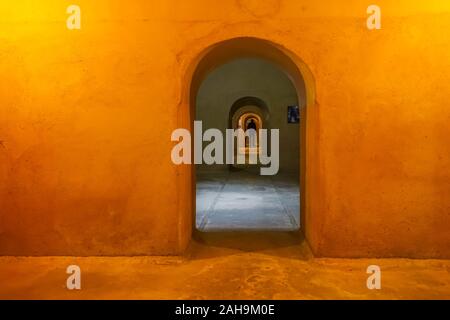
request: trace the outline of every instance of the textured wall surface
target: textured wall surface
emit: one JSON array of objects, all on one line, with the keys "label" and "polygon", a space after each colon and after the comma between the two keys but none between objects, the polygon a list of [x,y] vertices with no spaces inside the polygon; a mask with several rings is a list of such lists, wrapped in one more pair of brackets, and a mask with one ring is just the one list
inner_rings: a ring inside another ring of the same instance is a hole
[{"label": "textured wall surface", "polygon": [[450,99],[450,2],[440,0],[418,1],[376,1],[382,10],[382,30],[369,31],[366,27],[368,1],[244,0],[136,1],[76,0],[82,11],[82,29],[69,31],[66,27],[66,1],[19,1],[0,3],[0,255],[102,255],[177,254],[184,250],[190,239],[191,205],[178,191],[191,186],[188,178],[170,160],[172,130],[184,124],[190,111],[180,101],[186,79],[185,67],[205,48],[226,39],[247,36],[270,40],[295,53],[311,70],[315,82],[314,129],[314,156],[306,160],[317,169],[306,178],[316,187],[309,189],[307,237],[315,254],[326,256],[367,256],[450,257],[450,109],[448,104]]}]

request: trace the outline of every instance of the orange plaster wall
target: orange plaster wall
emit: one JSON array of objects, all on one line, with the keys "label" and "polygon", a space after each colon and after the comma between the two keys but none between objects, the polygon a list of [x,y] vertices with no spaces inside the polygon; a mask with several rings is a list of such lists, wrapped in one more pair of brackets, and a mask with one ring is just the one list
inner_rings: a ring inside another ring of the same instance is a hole
[{"label": "orange plaster wall", "polygon": [[[189,106],[183,103],[187,70],[202,50],[215,43],[231,38],[247,36],[270,40],[295,53],[309,68],[314,76],[315,96],[314,111],[308,110],[309,132],[307,165],[313,163],[314,171],[307,175],[306,234],[314,253],[324,256],[371,256],[450,257],[450,107],[450,36],[450,3],[442,1],[376,1],[382,10],[382,30],[370,31],[365,27],[367,1],[267,1],[241,0],[218,2],[202,0],[180,1],[18,1],[13,3],[1,2],[0,11],[0,255],[106,255],[179,254],[185,249],[191,236],[192,195],[190,169],[173,166],[170,159],[172,129],[189,125]],[[80,5],[82,12],[82,30],[70,31],[65,28],[66,7],[73,3]]]}]

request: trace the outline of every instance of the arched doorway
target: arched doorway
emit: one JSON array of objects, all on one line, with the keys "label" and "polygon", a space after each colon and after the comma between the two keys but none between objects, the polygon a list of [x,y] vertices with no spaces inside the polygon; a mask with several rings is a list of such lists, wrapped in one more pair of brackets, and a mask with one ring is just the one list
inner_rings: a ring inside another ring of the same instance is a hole
[{"label": "arched doorway", "polygon": [[257,134],[262,128],[263,122],[261,118],[258,114],[250,112],[246,112],[239,117],[237,121],[237,126],[232,129],[241,129],[245,131],[253,130],[256,132],[247,137],[245,137],[245,141],[244,146],[245,147],[238,151],[239,153],[247,155],[255,153],[258,154],[260,150],[259,145],[259,140]]},{"label": "arched doorway", "polygon": [[[292,82],[280,68],[267,60],[250,57],[234,59],[219,66],[209,72],[197,92],[195,120],[202,123],[203,132],[213,129],[221,132],[225,142],[232,140],[232,161],[226,163],[210,162],[196,165],[196,228],[202,232],[235,231],[293,231],[299,228],[299,124],[288,124],[287,119],[287,106],[292,105],[304,104],[304,99],[299,98]],[[234,138],[230,139],[225,133],[231,130]],[[209,141],[203,144],[204,151],[210,145]],[[271,119],[266,124],[262,119]],[[224,152],[229,152],[228,148],[223,148]]]},{"label": "arched doorway", "polygon": [[[231,60],[242,57],[254,57],[264,59],[273,63],[283,70],[293,83],[299,95],[305,98],[304,106],[300,110],[300,117],[304,120],[300,122],[299,133],[301,144],[299,169],[301,204],[301,230],[309,241],[314,241],[315,229],[313,225],[312,216],[313,207],[319,206],[319,202],[314,201],[313,193],[319,187],[317,182],[310,178],[318,175],[318,165],[315,164],[318,159],[317,151],[313,148],[312,143],[317,138],[314,133],[314,127],[316,123],[316,118],[314,108],[314,82],[312,74],[306,65],[292,52],[270,41],[255,38],[243,37],[223,41],[209,46],[198,54],[188,67],[185,85],[185,93],[182,97],[182,105],[186,106],[188,113],[182,112],[181,117],[181,123],[192,129],[195,116],[196,95],[202,82],[211,70]],[[195,168],[191,166],[183,168],[180,172],[180,190],[185,203],[191,203],[186,212],[186,205],[180,205],[181,226],[185,231],[186,239],[190,239],[190,234],[195,228]]]},{"label": "arched doorway", "polygon": [[[248,130],[249,122],[254,121],[257,133],[261,129],[267,129],[270,125],[269,109],[264,101],[257,97],[251,96],[247,96],[239,99],[234,102],[230,109],[229,116],[229,128]],[[248,154],[254,152],[258,153],[260,152],[258,136],[255,141],[256,145],[250,149],[249,140],[247,137],[244,153]]]}]

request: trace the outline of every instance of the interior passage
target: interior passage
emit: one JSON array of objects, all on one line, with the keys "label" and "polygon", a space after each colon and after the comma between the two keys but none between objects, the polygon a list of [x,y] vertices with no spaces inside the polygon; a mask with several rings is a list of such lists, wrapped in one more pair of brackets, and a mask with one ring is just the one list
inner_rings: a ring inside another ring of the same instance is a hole
[{"label": "interior passage", "polygon": [[232,171],[225,173],[197,173],[197,212],[196,219],[197,227],[200,231],[253,230],[264,230],[293,231],[299,229],[299,192],[298,177],[294,175],[280,174],[273,176],[262,176],[256,173],[245,171]]}]

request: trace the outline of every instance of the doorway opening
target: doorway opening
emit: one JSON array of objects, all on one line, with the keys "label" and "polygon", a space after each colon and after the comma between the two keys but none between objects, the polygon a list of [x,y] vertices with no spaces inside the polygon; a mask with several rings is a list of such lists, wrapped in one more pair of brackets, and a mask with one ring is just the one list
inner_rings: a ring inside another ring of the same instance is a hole
[{"label": "doorway opening", "polygon": [[[245,134],[243,145],[233,144],[233,164],[206,164],[196,165],[196,229],[203,232],[232,231],[297,231],[300,223],[299,156],[300,144],[299,123],[288,123],[288,106],[303,106],[305,102],[304,97],[298,97],[293,83],[281,69],[269,61],[255,57],[246,57],[231,60],[211,70],[200,85],[196,98],[195,121],[202,121],[203,130],[214,128],[220,130],[224,137],[227,129],[240,130]],[[278,169],[275,175],[261,175],[261,167],[265,166],[259,161],[261,153],[259,134],[261,129],[270,131],[274,129],[279,131],[278,148],[273,148],[268,142],[266,154],[271,155],[278,154]],[[251,163],[249,158],[254,155],[257,163]],[[239,155],[245,159],[243,163],[238,161]]]},{"label": "doorway opening", "polygon": [[[318,244],[317,234],[320,230],[320,221],[315,220],[312,214],[314,210],[321,210],[320,189],[319,155],[314,143],[319,138],[317,134],[318,116],[318,110],[315,106],[315,89],[314,78],[309,68],[297,55],[286,48],[271,41],[250,37],[238,37],[211,44],[206,42],[193,49],[193,53],[189,54],[186,67],[186,77],[182,83],[183,94],[180,101],[180,125],[188,128],[193,132],[196,115],[197,98],[200,87],[209,74],[218,67],[237,59],[254,58],[263,60],[270,63],[284,72],[294,86],[298,97],[299,113],[300,120],[298,125],[299,145],[299,155],[296,160],[299,164],[300,224],[300,229],[296,232],[288,232],[289,236],[300,240],[305,238],[311,247]],[[210,239],[217,234],[218,239],[223,239],[223,235],[231,235],[235,238],[236,232],[201,232],[197,226],[197,209],[201,204],[196,201],[197,177],[197,168],[193,165],[179,167],[178,173],[179,197],[179,211],[180,221],[178,225],[180,237],[180,248],[186,248],[193,236],[201,240]],[[258,104],[264,111],[265,100],[271,101],[259,92],[240,92],[240,96],[228,97],[227,102],[231,105],[244,97],[250,97],[257,98],[262,101]],[[282,233],[272,231],[263,233],[260,239],[273,239],[272,235],[283,238]],[[262,126],[267,125],[273,119],[262,117]],[[249,233],[239,232],[245,238]],[[236,104],[242,106],[241,102]]]}]

